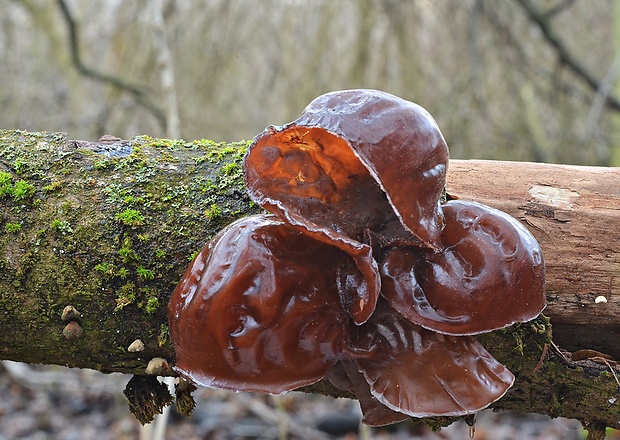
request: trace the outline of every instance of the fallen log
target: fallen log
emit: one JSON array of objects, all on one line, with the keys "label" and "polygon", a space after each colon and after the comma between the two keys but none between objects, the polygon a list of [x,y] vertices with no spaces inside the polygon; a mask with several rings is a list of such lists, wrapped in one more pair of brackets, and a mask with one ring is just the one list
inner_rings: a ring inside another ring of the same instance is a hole
[{"label": "fallen log", "polygon": [[561,346],[571,351],[594,349],[620,359],[620,168],[613,168],[473,160],[450,162],[447,190],[449,194],[459,198],[475,200],[506,212],[521,220],[538,240],[544,252],[547,274],[547,297],[549,304],[544,313],[551,318],[554,331],[554,340]]},{"label": "fallen log", "polygon": [[[174,350],[168,337],[166,309],[169,296],[193,255],[220,229],[237,218],[260,211],[245,195],[240,166],[247,142],[227,144],[202,140],[190,142],[153,139],[143,135],[128,141],[109,137],[98,142],[70,141],[65,135],[2,130],[0,139],[0,359],[71,366],[144,375],[149,360],[160,356],[174,363]],[[480,337],[487,349],[514,372],[518,379],[512,390],[493,407],[575,418],[590,424],[620,427],[620,384],[615,381],[620,350],[620,169],[525,163],[451,160],[447,188],[448,197],[472,200],[496,207],[520,219],[540,242],[547,266],[548,322],[545,318]],[[305,390],[338,396],[345,395],[322,382]]]}]

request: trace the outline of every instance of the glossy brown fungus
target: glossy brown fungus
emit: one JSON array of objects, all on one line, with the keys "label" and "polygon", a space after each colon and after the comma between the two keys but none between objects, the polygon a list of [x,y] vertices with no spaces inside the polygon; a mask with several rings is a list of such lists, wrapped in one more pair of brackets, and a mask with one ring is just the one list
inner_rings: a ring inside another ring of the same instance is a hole
[{"label": "glossy brown fungus", "polygon": [[503,396],[512,384],[515,377],[470,336],[534,318],[544,307],[544,264],[538,243],[516,219],[484,205],[462,201],[440,203],[448,162],[448,149],[434,119],[420,106],[386,93],[373,90],[351,90],[326,94],[312,101],[297,120],[282,127],[269,127],[252,142],[244,159],[244,176],[251,199],[274,215],[256,215],[234,222],[211,239],[193,261],[169,301],[169,326],[176,353],[176,371],[188,381],[209,387],[278,394],[328,378],[336,387],[355,393],[360,402],[366,424],[375,425],[394,423],[407,417],[454,416],[477,412]]},{"label": "glossy brown fungus", "polygon": [[514,381],[512,373],[496,360],[472,336],[449,336],[430,331],[414,324],[394,313],[390,307],[379,302],[377,309],[367,324],[353,329],[352,342],[359,350],[365,349],[376,354],[372,357],[355,359],[356,365],[365,378],[372,394],[378,401],[390,409],[413,417],[450,416],[469,414],[483,409],[506,393]]},{"label": "glossy brown fungus", "polygon": [[362,422],[367,425],[372,426],[383,426],[400,422],[409,418],[409,415],[394,411],[384,405],[372,395],[369,385],[364,376],[359,370],[354,361],[350,360],[344,360],[334,365],[328,373],[326,377],[336,388],[352,392],[358,399],[362,413]]},{"label": "glossy brown fungus", "polygon": [[175,370],[190,381],[205,386],[243,391],[257,391],[277,394],[316,382],[322,378],[343,352],[347,319],[339,300],[335,279],[337,270],[349,257],[336,249],[318,242],[271,216],[251,216],[231,224],[210,241],[192,262],[172,296],[169,311],[170,331],[177,355]]},{"label": "glossy brown fungus", "polygon": [[464,201],[450,201],[443,205],[446,224],[441,236],[443,253],[426,252],[402,247],[393,249],[381,264],[382,293],[392,306],[411,322],[441,333],[453,335],[473,335],[509,326],[515,323],[528,321],[539,315],[546,305],[544,293],[545,277],[542,253],[535,239],[521,224],[512,217],[500,211],[477,203]]},{"label": "glossy brown fungus", "polygon": [[251,198],[263,207],[293,225],[302,226],[316,239],[338,247],[352,256],[361,274],[356,287],[357,298],[351,301],[351,316],[360,325],[371,316],[380,290],[379,277],[370,246],[365,241],[369,231],[438,249],[443,222],[439,199],[445,185],[448,157],[447,145],[432,116],[420,106],[387,93],[373,90],[350,90],[325,94],[311,102],[296,121],[282,127],[270,127],[257,137],[249,148],[244,164],[245,180]]}]

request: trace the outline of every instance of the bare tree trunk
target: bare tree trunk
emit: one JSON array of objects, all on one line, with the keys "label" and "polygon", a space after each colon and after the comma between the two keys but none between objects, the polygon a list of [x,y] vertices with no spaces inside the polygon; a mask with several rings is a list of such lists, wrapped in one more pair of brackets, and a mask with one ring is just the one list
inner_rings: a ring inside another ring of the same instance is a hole
[{"label": "bare tree trunk", "polygon": [[163,11],[164,6],[162,0],[156,0],[150,3],[149,17],[151,22],[154,48],[157,52],[156,59],[158,67],[160,71],[160,82],[166,105],[166,137],[173,138],[181,138],[181,127],[176,89],[173,60],[169,48]]},{"label": "bare tree trunk", "polygon": [[[0,358],[35,363],[48,363],[144,375],[148,360],[160,356],[174,362],[174,350],[168,338],[166,309],[169,296],[192,256],[212,235],[235,218],[259,211],[246,196],[241,175],[241,162],[247,143],[219,144],[207,141],[189,143],[140,137],[127,141],[108,137],[100,142],[68,141],[64,135],[0,130]],[[620,294],[620,169],[503,162],[451,161],[448,190],[450,196],[479,201],[500,208],[522,220],[541,242],[548,269],[548,309],[557,344],[570,350],[595,349],[602,353],[579,351],[579,362],[551,342],[551,327],[545,317],[479,338],[491,353],[508,366],[518,378],[514,388],[494,407],[568,417],[619,428],[618,384],[610,372],[619,358]],[[305,391],[343,395],[324,382]],[[145,344],[142,351],[127,350],[137,338]],[[68,305],[78,310],[67,317]]]}]

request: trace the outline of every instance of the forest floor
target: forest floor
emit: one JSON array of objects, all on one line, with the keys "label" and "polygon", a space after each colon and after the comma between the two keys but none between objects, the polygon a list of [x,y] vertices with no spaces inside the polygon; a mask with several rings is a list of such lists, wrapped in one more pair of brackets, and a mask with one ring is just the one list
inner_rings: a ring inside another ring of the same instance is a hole
[{"label": "forest floor", "polygon": [[[376,440],[424,439],[469,439],[469,428],[462,420],[436,433],[424,426],[403,423],[387,428],[359,427],[359,407],[355,401],[292,392],[282,396],[271,396],[228,392],[201,388],[194,393],[197,406],[191,418],[180,416],[173,408],[169,413],[165,439],[205,440],[259,439]],[[55,439],[70,440],[116,440],[151,439],[129,412],[122,392],[130,376],[119,374],[106,375],[92,370],[82,370],[51,366],[33,366],[5,361],[0,366],[0,440],[24,439],[41,440]],[[553,419],[538,415],[520,415],[503,412],[482,411],[477,417],[474,439],[479,440],[509,440],[518,439],[541,440],[585,440],[585,433],[577,420]],[[620,439],[620,431],[612,431],[608,439]]]}]

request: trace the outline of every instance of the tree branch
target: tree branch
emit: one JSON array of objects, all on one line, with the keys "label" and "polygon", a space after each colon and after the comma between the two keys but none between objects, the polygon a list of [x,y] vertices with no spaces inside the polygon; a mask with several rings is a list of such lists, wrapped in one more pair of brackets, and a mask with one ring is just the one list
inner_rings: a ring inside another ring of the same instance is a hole
[{"label": "tree branch", "polygon": [[118,89],[129,93],[134,96],[137,102],[153,114],[162,128],[166,130],[166,116],[161,108],[152,101],[143,87],[127,81],[120,77],[99,71],[85,64],[81,57],[77,25],[70,11],[68,6],[64,0],[57,0],[60,11],[68,27],[71,59],[74,66],[80,74],[110,85]]},{"label": "tree branch", "polygon": [[[127,141],[108,137],[98,142],[68,141],[66,135],[0,130],[0,336],[0,358],[33,363],[46,363],[146,375],[147,364],[157,356],[173,364],[176,357],[167,332],[167,304],[171,293],[192,257],[214,233],[238,217],[259,211],[246,197],[240,167],[247,142],[227,144],[204,141],[189,143],[140,137]],[[473,200],[503,209],[522,221],[541,242],[548,274],[546,314],[551,318],[554,334],[546,317],[479,337],[484,346],[518,378],[510,392],[493,406],[497,408],[562,416],[615,427],[620,417],[618,386],[609,369],[618,371],[620,315],[618,272],[620,254],[614,244],[620,242],[620,169],[505,162],[451,161],[447,189],[450,196]],[[304,391],[351,397],[323,381]],[[432,422],[441,425],[452,420],[442,419]]]},{"label": "tree branch", "polygon": [[[590,88],[593,92],[597,93],[602,88],[601,84],[570,52],[559,37],[553,30],[549,20],[554,15],[553,10],[544,13],[534,6],[530,0],[517,0],[517,2],[526,13],[529,19],[539,27],[545,40],[555,51],[558,57],[560,63],[568,68]],[[612,95],[606,95],[605,100],[606,106],[616,111],[620,111],[620,101]]]},{"label": "tree branch", "polygon": [[549,19],[556,15],[560,13],[564,10],[570,7],[575,1],[576,0],[560,0],[555,6],[551,7],[543,14],[545,18]]}]

